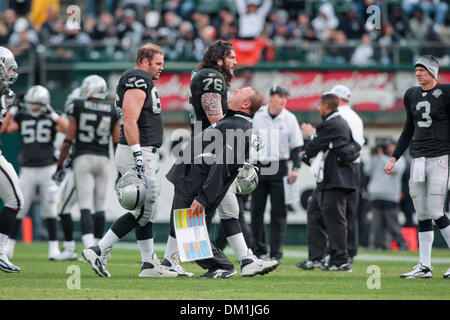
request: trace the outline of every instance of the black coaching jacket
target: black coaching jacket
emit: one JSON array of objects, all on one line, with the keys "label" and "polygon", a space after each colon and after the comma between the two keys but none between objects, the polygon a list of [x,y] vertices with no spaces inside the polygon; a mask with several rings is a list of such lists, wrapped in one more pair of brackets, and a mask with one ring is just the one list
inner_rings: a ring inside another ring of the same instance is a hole
[{"label": "black coaching jacket", "polygon": [[184,195],[188,202],[196,200],[209,209],[214,209],[219,205],[238,173],[238,169],[242,167],[244,162],[248,158],[250,137],[251,137],[252,119],[248,114],[229,110],[224,118],[193,137],[177,158],[176,162],[165,177],[174,184],[176,190]]},{"label": "black coaching jacket", "polygon": [[324,170],[324,180],[316,185],[318,190],[343,189],[356,190],[357,183],[355,178],[357,169],[355,165],[343,165],[338,162],[335,150],[351,143],[352,139],[351,130],[346,121],[339,115],[338,111],[334,111],[326,116],[316,129],[316,136],[305,146],[305,162],[307,162],[321,151],[328,151],[325,161]]}]

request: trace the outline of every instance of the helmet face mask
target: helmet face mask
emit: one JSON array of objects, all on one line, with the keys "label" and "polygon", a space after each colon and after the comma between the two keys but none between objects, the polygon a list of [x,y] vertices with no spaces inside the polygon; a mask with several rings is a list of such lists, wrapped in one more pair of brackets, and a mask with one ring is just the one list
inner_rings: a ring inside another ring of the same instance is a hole
[{"label": "helmet face mask", "polygon": [[37,117],[42,113],[44,106],[38,103],[28,102],[26,102],[25,105],[27,110],[33,117]]},{"label": "helmet face mask", "polygon": [[45,110],[46,105],[50,104],[50,95],[49,91],[45,87],[38,85],[29,88],[26,93],[24,97],[24,103],[27,110],[32,116],[37,117]]},{"label": "helmet face mask", "polygon": [[145,179],[139,178],[135,170],[131,170],[124,174],[117,182],[115,188],[116,193],[118,197],[119,202],[122,207],[128,210],[134,210],[142,206],[146,198],[146,194],[147,184]]},{"label": "helmet face mask", "polygon": [[247,194],[253,192],[256,188],[258,184],[259,180],[258,175],[255,169],[256,168],[251,165],[246,163],[242,169],[240,170],[238,175],[236,179],[236,193],[239,194]]},{"label": "helmet face mask", "polygon": [[14,56],[10,50],[4,47],[0,47],[0,80],[8,83],[9,85],[14,83],[17,79],[19,74],[15,71],[18,67],[17,63],[14,57]]},{"label": "helmet face mask", "polygon": [[101,77],[97,75],[92,75],[85,78],[82,82],[80,89],[80,99],[86,99],[93,98],[102,100],[106,99],[108,93],[106,81]]}]

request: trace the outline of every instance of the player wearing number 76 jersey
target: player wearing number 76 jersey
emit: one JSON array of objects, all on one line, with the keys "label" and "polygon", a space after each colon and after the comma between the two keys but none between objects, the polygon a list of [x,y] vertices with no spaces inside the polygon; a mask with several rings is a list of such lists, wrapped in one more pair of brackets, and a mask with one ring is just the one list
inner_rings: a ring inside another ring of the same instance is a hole
[{"label": "player wearing number 76 jersey", "polygon": [[[400,275],[401,278],[432,278],[431,259],[431,253],[434,234],[433,220],[439,229],[448,246],[450,247],[450,220],[446,215],[444,210],[447,192],[449,172],[450,138],[450,84],[437,84],[439,66],[437,59],[430,55],[420,56],[415,65],[415,74],[420,86],[412,87],[407,90],[404,96],[404,102],[406,113],[406,120],[404,128],[392,156],[385,167],[385,173],[392,174],[395,170],[395,164],[409,145],[412,159],[409,184],[411,197],[417,214],[419,247],[419,264],[410,272]],[[444,278],[450,279],[450,267],[444,274]]]},{"label": "player wearing number 76 jersey", "polygon": [[[87,248],[95,244],[95,238],[102,238],[105,225],[105,214],[107,187],[110,169],[110,141],[112,136],[114,150],[119,138],[119,124],[116,112],[113,104],[105,100],[108,95],[106,81],[101,77],[94,74],[83,79],[80,89],[80,99],[76,99],[66,108],[69,116],[69,125],[66,132],[66,138],[62,146],[58,162],[58,168],[54,176],[55,180],[61,180],[63,169],[63,164],[73,143],[73,171],[80,212],[80,221],[83,245]],[[95,210],[94,219],[92,216],[91,207]]]}]

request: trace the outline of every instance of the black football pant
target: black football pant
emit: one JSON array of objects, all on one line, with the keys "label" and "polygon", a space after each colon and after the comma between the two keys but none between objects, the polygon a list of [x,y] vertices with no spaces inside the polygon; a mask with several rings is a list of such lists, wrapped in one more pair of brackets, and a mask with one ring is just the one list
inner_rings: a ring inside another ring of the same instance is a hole
[{"label": "black football pant", "polygon": [[347,248],[349,257],[354,258],[357,254],[357,250],[359,241],[358,236],[358,213],[360,194],[360,180],[361,176],[360,163],[354,165],[356,169],[355,177],[357,188],[355,191],[350,193],[347,202],[346,216],[348,229]]},{"label": "black football pant", "polygon": [[282,258],[282,244],[284,235],[286,230],[287,216],[287,211],[285,203],[283,177],[288,173],[286,161],[280,161],[279,170],[277,174],[273,175],[260,175],[258,185],[252,194],[251,205],[251,228],[255,242],[255,249],[254,254],[258,256],[267,254],[266,234],[265,233],[264,214],[268,195],[270,195],[271,206],[270,221],[270,257],[279,260]]},{"label": "black football pant", "polygon": [[321,193],[315,189],[314,189],[311,196],[308,200],[307,209],[307,230],[308,252],[308,259],[312,261],[319,261],[323,259],[328,253],[328,236],[326,232],[322,214],[320,206],[320,199]]},{"label": "black football pant", "polygon": [[332,189],[328,190],[314,191],[308,205],[308,223],[307,227],[308,233],[308,255],[310,260],[321,260],[329,251],[330,257],[330,264],[340,265],[348,262],[347,239],[348,229],[347,231],[346,208],[348,198],[351,192],[345,189]]},{"label": "black football pant", "polygon": [[[221,250],[216,248],[212,243],[210,243],[212,251],[214,256],[211,258],[194,261],[203,268],[210,270],[222,269],[229,270],[234,270],[234,266],[232,262],[227,258]],[[170,235],[175,238],[176,237],[173,218],[173,211],[178,209],[189,208],[192,203],[193,199],[184,197],[180,192],[175,189],[170,219],[171,228],[170,229]],[[207,217],[213,217],[215,210],[208,210],[208,208],[205,208],[206,214],[207,225],[209,220],[211,219]]]}]

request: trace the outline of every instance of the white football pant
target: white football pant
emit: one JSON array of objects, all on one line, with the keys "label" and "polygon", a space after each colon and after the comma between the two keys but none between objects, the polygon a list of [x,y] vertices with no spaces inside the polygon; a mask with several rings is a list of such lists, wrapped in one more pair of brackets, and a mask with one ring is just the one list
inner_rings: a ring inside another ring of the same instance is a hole
[{"label": "white football pant", "polygon": [[110,168],[109,165],[109,158],[105,156],[90,154],[84,154],[76,157],[73,161],[73,172],[78,201],[80,210],[93,208],[96,212],[105,211],[106,205],[107,188]]},{"label": "white football pant", "polygon": [[[151,183],[151,188],[156,188],[157,200],[159,197],[161,183],[159,159],[159,152],[152,153],[153,147],[141,147],[142,154],[144,161],[144,167],[145,169],[144,176],[148,184]],[[116,150],[115,158],[116,166],[121,175],[123,175],[127,172],[135,168],[135,161],[130,146],[121,144],[119,144]],[[146,225],[149,222],[155,222],[156,216],[157,201],[152,201],[147,195],[144,205],[144,212],[138,223],[142,226]],[[136,219],[140,216],[140,208],[139,208],[131,212]],[[147,193],[148,194],[150,188],[148,188]]]},{"label": "white football pant", "polygon": [[78,199],[76,190],[75,185],[73,170],[71,169],[67,169],[65,178],[59,187],[60,187],[60,191],[61,197],[58,203],[58,211],[59,215],[71,212],[71,208],[76,204]]},{"label": "white football pant", "polygon": [[20,186],[20,182],[16,172],[13,167],[3,156],[0,150],[0,197],[3,202],[5,207],[16,209],[20,209],[23,205],[24,201],[22,192]]},{"label": "white football pant", "polygon": [[418,221],[429,220],[431,219],[436,220],[443,216],[447,190],[449,171],[449,156],[447,155],[425,159],[425,182],[416,182],[412,179],[415,168],[415,164],[417,160],[413,158],[411,164],[411,177],[409,181],[410,193],[416,212]]},{"label": "white football pant", "polygon": [[39,193],[41,204],[41,218],[57,218],[57,212],[58,188],[52,177],[56,170],[56,164],[42,167],[21,167],[19,178],[24,200],[24,204],[18,213],[17,219],[22,219],[26,216],[35,197],[37,192],[37,188],[39,187]]}]

